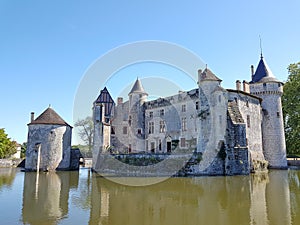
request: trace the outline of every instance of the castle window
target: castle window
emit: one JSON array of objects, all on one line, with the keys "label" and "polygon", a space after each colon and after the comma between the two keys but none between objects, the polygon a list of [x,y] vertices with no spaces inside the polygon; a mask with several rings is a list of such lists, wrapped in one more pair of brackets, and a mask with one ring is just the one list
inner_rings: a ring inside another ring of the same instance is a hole
[{"label": "castle window", "polygon": [[249,107],[249,101],[247,99],[246,104],[246,106]]},{"label": "castle window", "polygon": [[123,129],[123,134],[127,134],[127,126],[124,126]]},{"label": "castle window", "polygon": [[161,108],[160,112],[160,116],[164,116],[164,112],[165,113],[163,108],[162,110]]},{"label": "castle window", "polygon": [[153,118],[153,112],[151,112],[153,111],[149,112],[149,117],[152,118]]},{"label": "castle window", "polygon": [[183,119],[182,117],[182,131],[186,131],[187,129],[187,121],[185,116]]},{"label": "castle window", "polygon": [[200,106],[199,108],[199,102],[198,100],[195,104],[196,108],[196,110],[199,110]]},{"label": "castle window", "polygon": [[219,102],[221,102],[221,95],[219,95],[218,98]]},{"label": "castle window", "polygon": [[219,123],[221,127],[222,124],[222,115],[219,115]]},{"label": "castle window", "polygon": [[114,135],[115,133],[115,127],[113,125],[111,128],[111,134]]},{"label": "castle window", "polygon": [[148,151],[148,140],[146,140],[145,143],[146,151]]},{"label": "castle window", "polygon": [[128,121],[129,126],[131,126],[132,121],[132,117],[130,115]]},{"label": "castle window", "polygon": [[160,133],[164,133],[165,131],[165,125],[164,121],[160,121]]},{"label": "castle window", "polygon": [[186,139],[185,138],[181,138],[180,141],[180,145],[182,148],[186,147]]},{"label": "castle window", "polygon": [[280,115],[280,112],[278,110],[277,112],[277,116],[279,119]]},{"label": "castle window", "polygon": [[250,128],[250,115],[247,115],[247,127]]},{"label": "castle window", "polygon": [[128,147],[128,152],[131,153],[132,149],[132,147],[130,143]]},{"label": "castle window", "polygon": [[158,148],[160,152],[162,149],[162,141],[163,140],[159,139],[159,143]]},{"label": "castle window", "polygon": [[266,88],[267,84],[266,86],[266,83],[263,83],[263,87]]},{"label": "castle window", "polygon": [[151,142],[150,145],[150,149],[153,154],[155,151],[155,142]]},{"label": "castle window", "polygon": [[149,134],[153,134],[154,132],[154,122],[149,122]]},{"label": "castle window", "polygon": [[186,104],[182,105],[182,112],[186,112],[186,105],[184,105]]},{"label": "castle window", "polygon": [[142,130],[140,129],[141,128],[137,129],[137,134],[141,135],[142,134]]},{"label": "castle window", "polygon": [[278,87],[281,87],[281,85],[282,84],[278,83]]}]

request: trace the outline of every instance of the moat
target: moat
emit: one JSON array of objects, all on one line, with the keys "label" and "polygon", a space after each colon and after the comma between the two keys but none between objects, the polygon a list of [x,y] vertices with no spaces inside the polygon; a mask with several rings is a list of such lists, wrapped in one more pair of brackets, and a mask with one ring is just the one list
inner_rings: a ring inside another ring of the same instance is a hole
[{"label": "moat", "polygon": [[[300,170],[272,170],[265,174],[245,176],[211,177],[171,178],[163,182],[149,186],[134,187],[117,184],[103,178],[83,168],[78,171],[68,172],[44,173],[24,172],[14,168],[0,168],[0,203],[1,219],[0,224],[94,224],[126,225],[157,224],[171,225],[180,224],[296,224],[300,224]],[[140,183],[149,178],[125,178],[129,179],[139,179]]]}]

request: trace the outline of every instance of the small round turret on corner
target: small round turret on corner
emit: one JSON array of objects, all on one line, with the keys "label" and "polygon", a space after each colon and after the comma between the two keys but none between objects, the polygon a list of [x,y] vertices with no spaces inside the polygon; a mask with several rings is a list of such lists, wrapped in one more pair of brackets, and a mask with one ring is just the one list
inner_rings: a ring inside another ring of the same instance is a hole
[{"label": "small round turret on corner", "polygon": [[269,163],[269,168],[280,169],[286,169],[287,167],[285,138],[283,118],[281,101],[281,97],[283,93],[283,83],[277,80],[269,68],[264,59],[262,55],[259,63],[250,83],[250,93],[261,98],[262,98],[262,109],[263,113],[262,128],[263,150],[265,158]]}]

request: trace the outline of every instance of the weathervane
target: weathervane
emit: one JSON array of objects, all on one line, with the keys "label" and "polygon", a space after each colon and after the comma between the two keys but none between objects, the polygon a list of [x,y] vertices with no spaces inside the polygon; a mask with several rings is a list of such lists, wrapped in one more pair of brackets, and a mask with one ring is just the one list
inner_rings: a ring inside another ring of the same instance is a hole
[{"label": "weathervane", "polygon": [[259,34],[260,43],[261,57],[262,58],[263,58],[262,49],[262,43],[261,36]]}]

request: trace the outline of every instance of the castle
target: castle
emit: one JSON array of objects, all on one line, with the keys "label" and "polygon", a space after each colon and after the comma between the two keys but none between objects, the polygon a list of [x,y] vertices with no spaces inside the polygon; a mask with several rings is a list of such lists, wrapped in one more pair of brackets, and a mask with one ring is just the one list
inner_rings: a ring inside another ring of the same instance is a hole
[{"label": "castle", "polygon": [[201,155],[201,160],[188,166],[187,174],[198,175],[206,174],[211,175],[223,174],[223,175],[246,174],[267,168],[287,169],[285,140],[281,100],[283,92],[283,83],[277,80],[267,65],[262,55],[255,71],[251,66],[251,81],[236,81],[236,90],[226,89],[221,87],[222,80],[207,68],[198,71],[198,87],[192,90],[178,93],[172,96],[147,101],[147,94],[142,85],[141,81],[137,79],[129,93],[129,100],[125,102],[119,97],[116,104],[105,87],[93,104],[94,136],[93,161],[93,168],[97,171],[97,159],[106,152],[131,155],[131,153],[158,155],[166,155],[190,150]]}]

